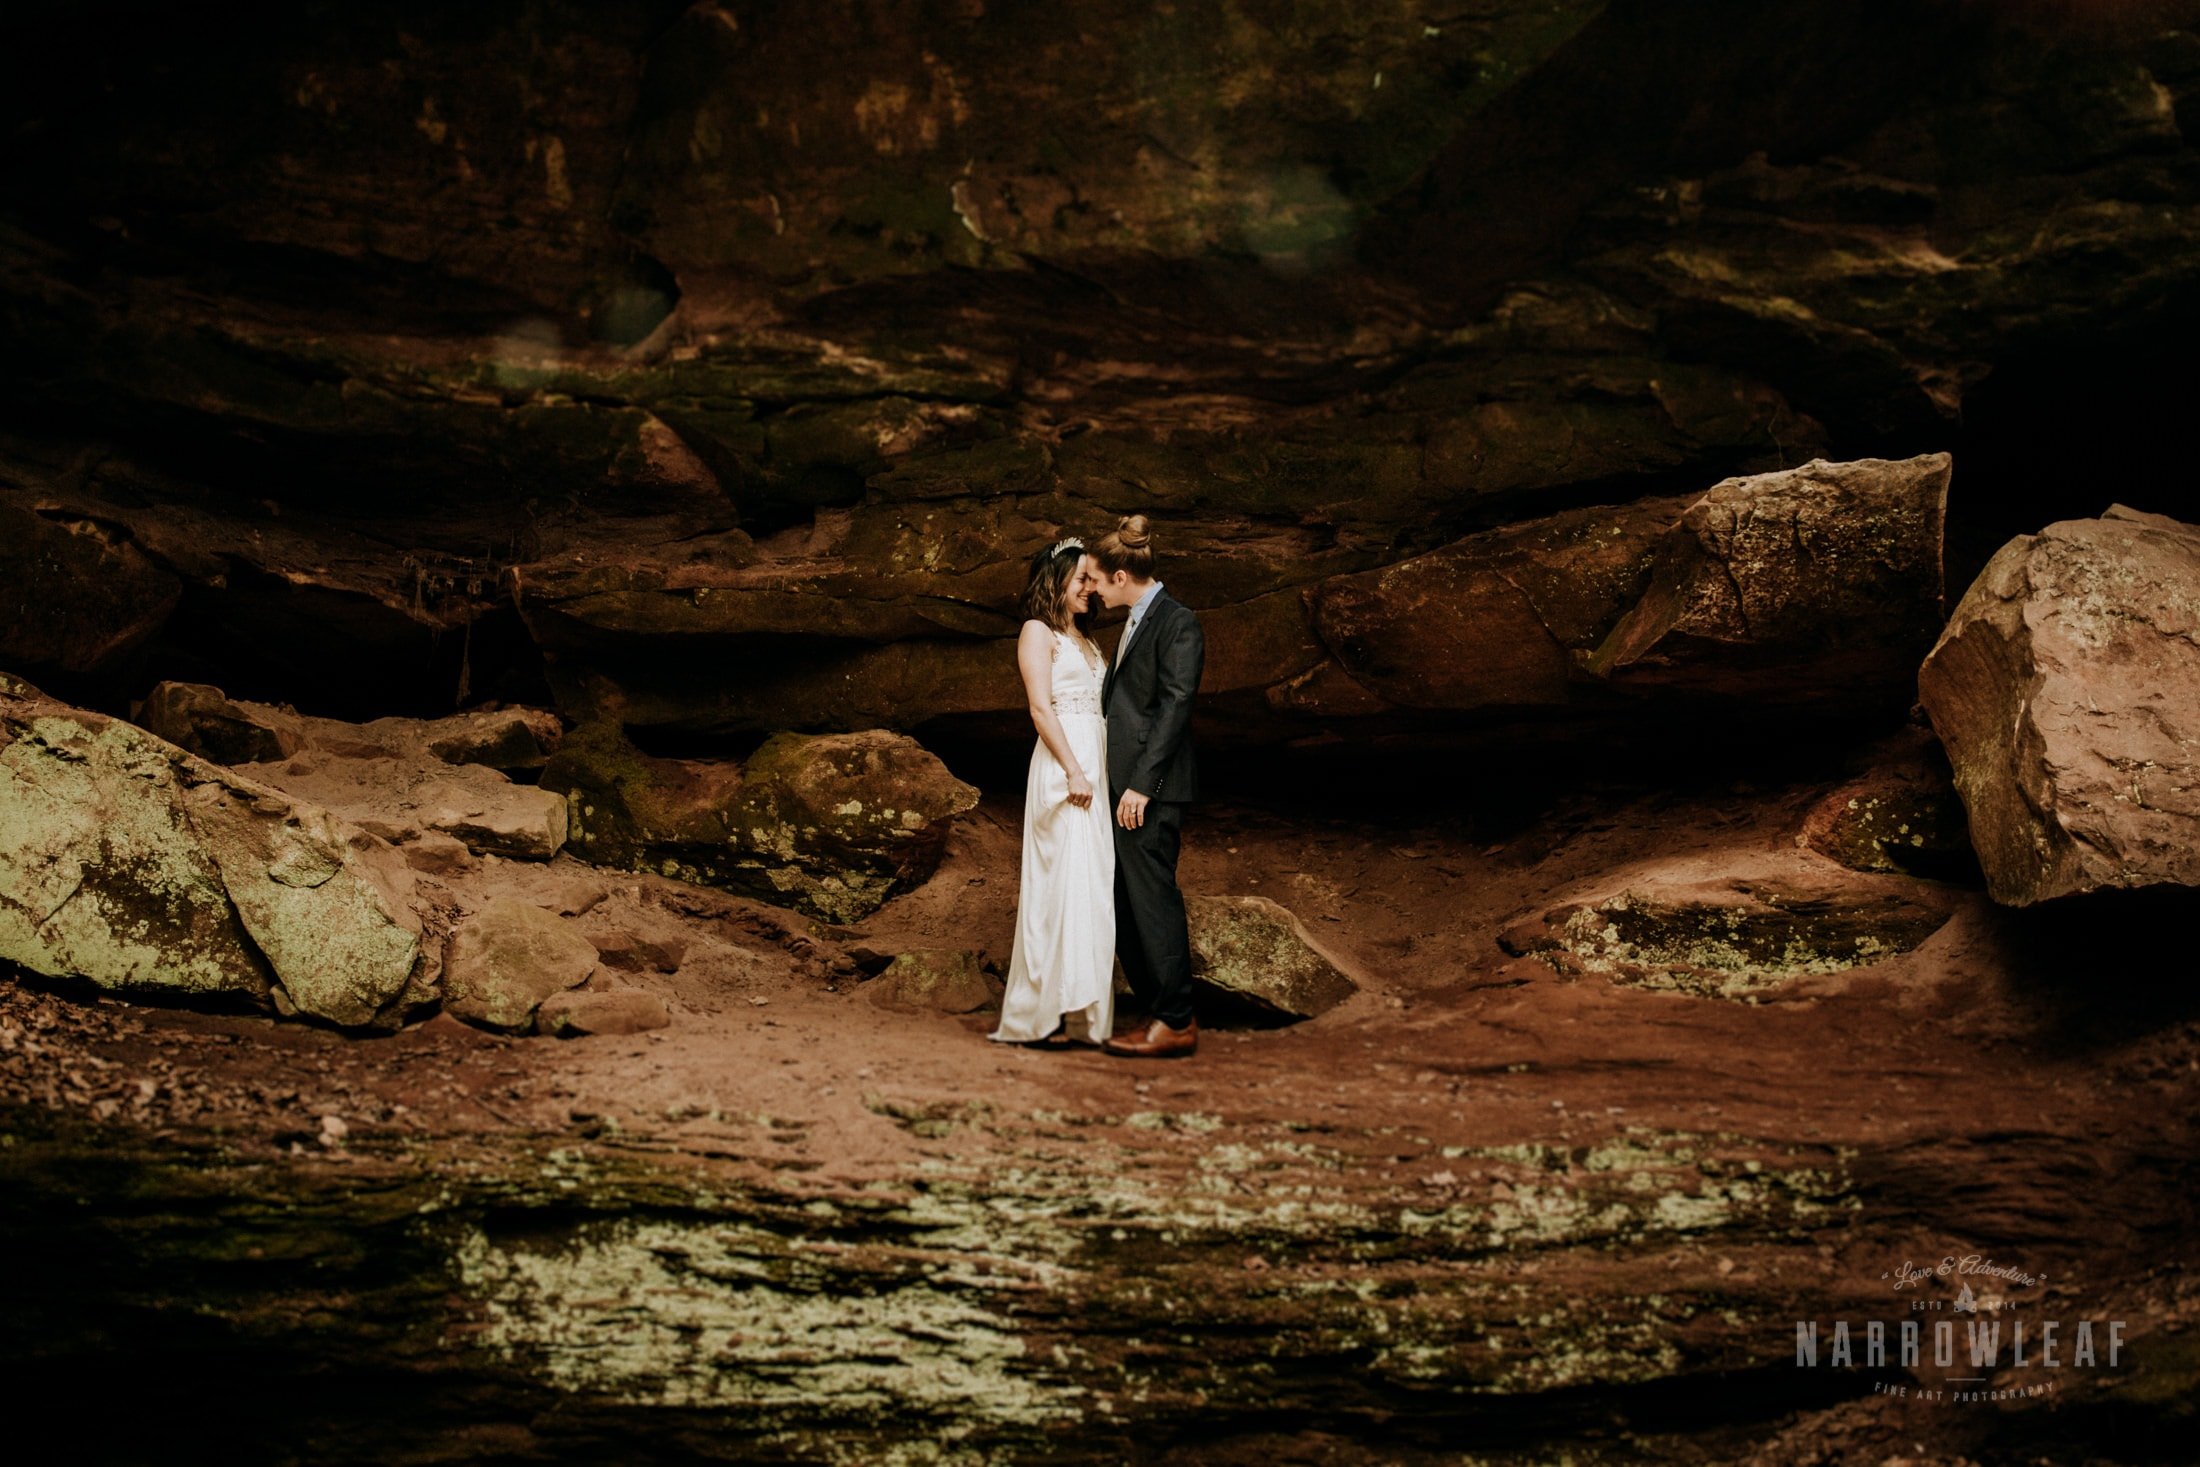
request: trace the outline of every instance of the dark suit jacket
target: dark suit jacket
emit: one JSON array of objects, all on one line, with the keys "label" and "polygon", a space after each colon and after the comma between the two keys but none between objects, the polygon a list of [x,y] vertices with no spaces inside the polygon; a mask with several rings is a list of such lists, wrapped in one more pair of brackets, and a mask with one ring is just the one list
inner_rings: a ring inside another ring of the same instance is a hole
[{"label": "dark suit jacket", "polygon": [[1121,661],[1111,665],[1103,687],[1103,707],[1107,720],[1108,779],[1113,793],[1134,789],[1158,801],[1187,802],[1197,798],[1197,768],[1190,737],[1192,702],[1204,668],[1204,638],[1196,614],[1162,590],[1156,593]]}]

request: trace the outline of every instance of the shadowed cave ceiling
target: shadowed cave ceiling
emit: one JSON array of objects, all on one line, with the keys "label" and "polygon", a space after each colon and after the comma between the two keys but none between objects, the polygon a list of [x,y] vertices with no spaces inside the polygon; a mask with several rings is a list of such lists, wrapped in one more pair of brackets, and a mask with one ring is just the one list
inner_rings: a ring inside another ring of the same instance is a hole
[{"label": "shadowed cave ceiling", "polygon": [[1714,481],[1809,461],[1954,452],[1945,552],[1950,599],[2006,535],[2121,498],[2177,515],[2190,492],[2172,464],[2178,384],[2153,366],[2198,300],[2200,180],[2186,137],[2200,65],[2185,6],[1540,3],[1027,5],[871,3],[522,5],[22,6],[9,15],[0,240],[0,503],[17,606],[8,662],[62,694],[117,706],[165,675],[352,717],[529,697],[664,740],[750,742],[776,728],[1013,731],[1019,698],[1004,669],[1024,560],[1039,546],[1139,510],[1162,527],[1165,576],[1211,625],[1203,717],[1213,738],[1308,747],[1717,710],[1899,717],[1938,607],[1884,630],[1870,675],[1826,655],[1846,621],[1687,680],[1601,675],[1587,666],[1641,593],[1655,536]]}]

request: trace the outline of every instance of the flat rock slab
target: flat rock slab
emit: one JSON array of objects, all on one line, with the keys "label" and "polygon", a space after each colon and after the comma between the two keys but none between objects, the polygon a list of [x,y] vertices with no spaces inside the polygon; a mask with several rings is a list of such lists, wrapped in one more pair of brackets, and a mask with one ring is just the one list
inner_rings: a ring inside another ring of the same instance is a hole
[{"label": "flat rock slab", "polygon": [[[547,861],[565,844],[569,827],[566,803],[560,794],[511,780],[501,770],[541,768],[563,735],[558,718],[546,711],[519,707],[464,713],[436,720],[385,718],[362,724],[303,715],[285,707],[228,698],[220,689],[202,684],[163,682],[150,691],[139,712],[139,722],[156,734],[217,763],[248,767],[251,776],[325,807],[393,843],[408,844],[431,832],[453,837],[473,852]],[[448,872],[454,863],[441,854],[422,858],[421,869]]]},{"label": "flat rock slab", "polygon": [[82,977],[107,989],[150,994],[238,994],[274,1008],[348,1026],[389,1026],[435,994],[437,944],[426,942],[408,867],[386,844],[328,811],[211,764],[131,724],[54,702],[22,683],[0,678],[0,956],[45,975]]},{"label": "flat rock slab", "polygon": [[671,1020],[664,1002],[655,995],[638,989],[624,988],[605,991],[570,991],[556,993],[544,1000],[537,1011],[536,1026],[541,1033],[565,1037],[636,1034],[669,1027]]},{"label": "flat rock slab", "polygon": [[1996,901],[2019,906],[2097,889],[2200,884],[2200,528],[2117,506],[2104,519],[2062,521],[2003,546],[1967,591],[1919,673],[1920,697],[1948,754],[1989,891]]},{"label": "flat rock slab", "polygon": [[583,984],[597,968],[597,950],[566,921],[539,907],[506,898],[490,904],[458,928],[452,938],[446,966],[446,1011],[457,1017],[490,1028],[522,1033],[534,1023],[537,1011],[546,999]]},{"label": "flat rock slab", "polygon": [[528,860],[548,860],[564,847],[569,829],[567,800],[561,793],[513,781],[499,771],[480,765],[448,765],[423,755],[343,753],[309,746],[276,763],[239,766],[256,778],[331,809],[393,843],[404,845],[430,832],[449,836],[475,852]]},{"label": "flat rock slab", "polygon": [[1500,944],[1515,954],[1540,954],[1563,972],[1591,972],[1621,985],[1697,996],[1745,1001],[1795,979],[1869,966],[1913,949],[1941,928],[1953,913],[1949,899],[1926,884],[1889,881],[1803,883],[1747,880],[1674,887],[1646,882],[1582,904],[1562,906],[1502,934]]},{"label": "flat rock slab", "polygon": [[962,950],[928,949],[906,951],[896,956],[883,972],[864,986],[873,1002],[889,1007],[961,1014],[991,1010],[1000,1004],[1004,990],[1001,981],[983,970],[977,953]]},{"label": "flat rock slab", "polygon": [[1356,983],[1318,947],[1290,910],[1259,896],[1191,896],[1186,898],[1194,981],[1210,994],[1290,1022],[1316,1018],[1357,993]]},{"label": "flat rock slab", "polygon": [[449,764],[475,764],[501,770],[540,769],[562,739],[562,724],[553,712],[519,706],[469,711],[436,719],[388,717],[360,723],[301,714],[288,707],[229,698],[221,689],[203,684],[163,682],[149,692],[137,716],[145,728],[216,763],[268,762],[309,747],[359,757],[394,756],[414,763],[425,758]]}]

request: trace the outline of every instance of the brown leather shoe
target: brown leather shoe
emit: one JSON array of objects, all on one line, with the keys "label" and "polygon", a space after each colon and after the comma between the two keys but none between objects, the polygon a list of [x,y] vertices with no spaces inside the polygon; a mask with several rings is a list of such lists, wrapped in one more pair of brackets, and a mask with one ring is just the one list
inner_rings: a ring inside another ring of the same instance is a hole
[{"label": "brown leather shoe", "polygon": [[1188,1057],[1196,1052],[1198,1040],[1198,1027],[1195,1017],[1182,1029],[1173,1028],[1158,1020],[1152,1021],[1141,1035],[1133,1037],[1111,1037],[1102,1045],[1105,1052],[1121,1057],[1144,1058],[1169,1058]]}]

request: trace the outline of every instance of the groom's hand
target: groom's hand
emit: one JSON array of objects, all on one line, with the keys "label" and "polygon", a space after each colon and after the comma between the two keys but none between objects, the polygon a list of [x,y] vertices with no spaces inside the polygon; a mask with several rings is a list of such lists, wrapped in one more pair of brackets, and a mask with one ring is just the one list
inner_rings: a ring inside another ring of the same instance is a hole
[{"label": "groom's hand", "polygon": [[1128,788],[1122,793],[1116,814],[1117,822],[1122,828],[1134,830],[1143,826],[1146,808],[1150,802],[1149,796]]}]

